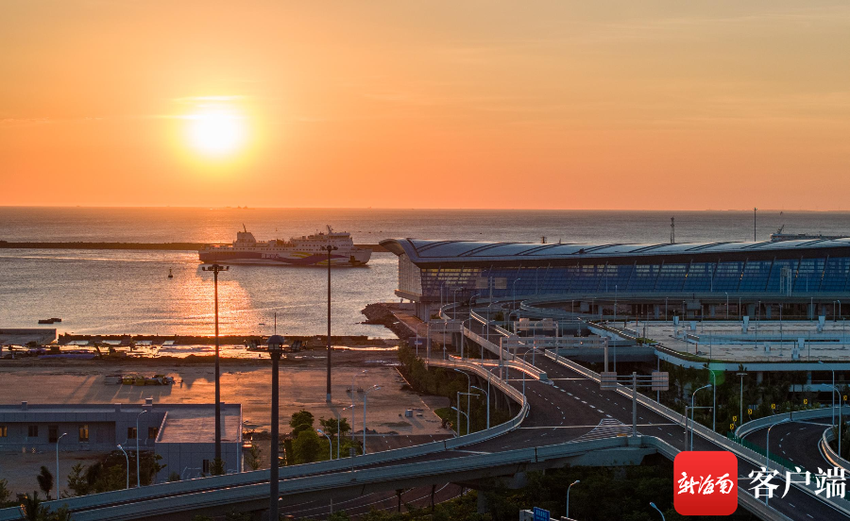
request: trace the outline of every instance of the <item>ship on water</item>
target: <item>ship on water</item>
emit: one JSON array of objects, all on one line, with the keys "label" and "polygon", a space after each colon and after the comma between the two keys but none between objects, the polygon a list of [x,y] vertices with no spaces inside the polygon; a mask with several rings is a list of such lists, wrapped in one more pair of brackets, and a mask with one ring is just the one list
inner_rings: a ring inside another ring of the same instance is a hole
[{"label": "ship on water", "polygon": [[259,264],[305,266],[328,266],[328,246],[334,247],[330,253],[331,267],[354,266],[365,266],[371,257],[372,249],[356,248],[348,232],[335,232],[329,225],[326,232],[320,232],[310,235],[292,238],[288,241],[276,240],[258,242],[252,233],[243,225],[243,231],[237,232],[237,238],[231,245],[207,245],[199,251],[199,257],[202,263],[225,262],[231,264]]}]

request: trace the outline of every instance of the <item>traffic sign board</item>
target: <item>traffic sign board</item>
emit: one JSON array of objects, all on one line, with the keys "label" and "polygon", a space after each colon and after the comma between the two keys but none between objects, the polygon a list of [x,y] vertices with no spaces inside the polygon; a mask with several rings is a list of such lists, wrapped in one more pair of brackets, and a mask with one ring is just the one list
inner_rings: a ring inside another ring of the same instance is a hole
[{"label": "traffic sign board", "polygon": [[533,515],[534,521],[550,521],[550,511],[537,507],[533,507]]}]

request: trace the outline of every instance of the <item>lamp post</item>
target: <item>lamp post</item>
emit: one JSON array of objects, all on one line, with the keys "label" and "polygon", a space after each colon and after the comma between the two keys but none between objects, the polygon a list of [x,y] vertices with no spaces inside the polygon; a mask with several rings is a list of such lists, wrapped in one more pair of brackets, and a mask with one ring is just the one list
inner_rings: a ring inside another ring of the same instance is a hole
[{"label": "lamp post", "polygon": [[690,446],[690,450],[693,451],[694,424],[694,404],[695,394],[699,391],[703,389],[707,388],[711,386],[711,384],[707,384],[701,387],[694,391],[692,395],[691,406],[691,425]]},{"label": "lamp post", "polygon": [[127,469],[126,474],[126,484],[125,488],[129,490],[129,476],[130,478],[129,469],[129,458],[127,453],[124,449],[121,444],[116,445],[122,452],[125,456],[126,468]]},{"label": "lamp post", "polygon": [[366,455],[367,454],[366,445],[366,422],[367,400],[368,394],[373,391],[382,389],[377,385],[373,385],[372,387],[364,391],[363,402],[363,433],[362,437],[363,441],[363,454]]},{"label": "lamp post", "polygon": [[[832,401],[832,425],[835,426],[835,396],[834,392],[831,393]],[[835,374],[834,369],[830,369],[832,373],[832,385],[833,391],[835,388]],[[823,361],[819,359],[818,364],[825,365]]]},{"label": "lamp post", "polygon": [[62,438],[68,434],[67,431],[57,438],[56,445],[56,499],[60,499],[59,484],[60,480],[59,465],[59,443]]},{"label": "lamp post", "polygon": [[327,302],[328,309],[327,314],[327,351],[327,375],[326,398],[327,403],[331,403],[331,357],[332,353],[331,340],[331,272],[332,256],[331,252],[338,249],[336,246],[329,244],[322,248],[327,251],[328,255],[327,262],[328,271],[327,272],[328,279],[327,288],[328,295]]},{"label": "lamp post", "polygon": [[568,488],[566,496],[566,508],[565,517],[569,519],[569,496],[571,487],[581,482],[579,481],[581,480],[576,480],[568,486]]},{"label": "lamp post", "polygon": [[743,424],[743,377],[749,373],[744,372],[740,372],[735,374],[740,378],[740,411],[739,413],[740,423]]},{"label": "lamp post", "polygon": [[333,460],[333,444],[332,440],[328,434],[326,433],[321,429],[317,429],[317,433],[327,438],[329,442],[329,460]]},{"label": "lamp post", "polygon": [[662,511],[658,508],[654,502],[650,502],[650,506],[657,511],[658,511],[661,516],[662,520],[662,521],[666,521],[665,517]]},{"label": "lamp post", "polygon": [[[470,411],[470,397],[471,383],[471,379],[469,374],[454,368],[455,371],[460,373],[467,377],[468,382],[467,391],[467,411]],[[469,432],[469,425],[467,425],[467,435]],[[458,407],[460,407],[460,403],[458,401]]]},{"label": "lamp post", "polygon": [[279,484],[279,462],[278,458],[279,452],[279,363],[285,338],[279,335],[273,335],[268,340],[268,349],[272,362],[272,385],[271,408],[271,438],[270,457],[271,461],[270,476],[270,498],[269,519],[278,520]]},{"label": "lamp post", "polygon": [[220,392],[220,350],[219,327],[218,283],[218,273],[229,270],[229,266],[219,265],[218,263],[214,263],[210,266],[201,267],[203,271],[212,272],[214,276],[215,327],[215,425],[214,429],[215,443],[215,449],[214,456],[216,464],[216,469],[221,461],[221,409],[220,405],[221,401]]},{"label": "lamp post", "polygon": [[139,423],[139,417],[149,411],[145,409],[137,415],[136,426],[136,447],[137,479],[137,488],[140,488],[140,453],[139,440],[140,436]]},{"label": "lamp post", "polygon": [[344,407],[344,408],[337,412],[336,410],[333,411],[337,419],[337,459],[341,459],[340,458],[341,432],[340,431],[341,413],[349,408],[353,409],[355,405],[353,403],[348,406]]},{"label": "lamp post", "polygon": [[463,414],[467,419],[467,424],[469,420],[469,415],[460,410],[460,409],[461,408],[452,406],[451,409],[454,409],[457,413],[457,424],[456,434],[459,438],[460,434],[460,415]]},{"label": "lamp post", "polygon": [[[769,454],[769,442],[770,430],[774,427],[781,424],[791,421],[790,419],[785,419],[772,425],[768,427],[767,431],[766,440],[766,458],[765,469],[767,474],[769,470],[769,461],[770,463]],[[765,505],[768,505],[769,495],[768,493],[765,497]]]},{"label": "lamp post", "polygon": [[716,377],[713,371],[709,369],[710,374],[712,378],[713,399],[712,416],[712,430],[716,432]]}]

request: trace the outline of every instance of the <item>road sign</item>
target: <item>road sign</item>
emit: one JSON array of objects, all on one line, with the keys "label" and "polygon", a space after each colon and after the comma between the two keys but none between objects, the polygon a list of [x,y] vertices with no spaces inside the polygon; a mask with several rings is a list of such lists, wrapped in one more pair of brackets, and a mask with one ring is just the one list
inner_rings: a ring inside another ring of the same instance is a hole
[{"label": "road sign", "polygon": [[669,372],[652,371],[652,390],[661,391],[667,391],[669,388]]},{"label": "road sign", "polygon": [[616,388],[617,380],[617,372],[601,372],[600,375],[600,387],[603,389],[609,389]]},{"label": "road sign", "polygon": [[537,507],[533,507],[533,517],[534,521],[550,521],[550,511]]}]

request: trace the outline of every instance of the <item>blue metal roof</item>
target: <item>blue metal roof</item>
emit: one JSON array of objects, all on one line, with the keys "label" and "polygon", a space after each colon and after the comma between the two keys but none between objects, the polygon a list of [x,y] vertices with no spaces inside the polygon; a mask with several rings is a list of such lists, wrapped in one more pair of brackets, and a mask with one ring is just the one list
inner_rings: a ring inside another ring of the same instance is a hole
[{"label": "blue metal roof", "polygon": [[818,250],[839,248],[846,249],[846,255],[850,257],[850,238],[825,240],[817,239],[790,241],[688,243],[668,244],[621,244],[617,243],[596,245],[572,243],[547,244],[529,243],[421,240],[407,238],[383,240],[379,243],[397,255],[406,254],[413,263],[462,263],[478,261],[500,262],[513,261],[573,260],[622,257],[688,256],[718,254],[745,254],[756,252],[762,255],[772,252],[785,256],[819,255]]}]

